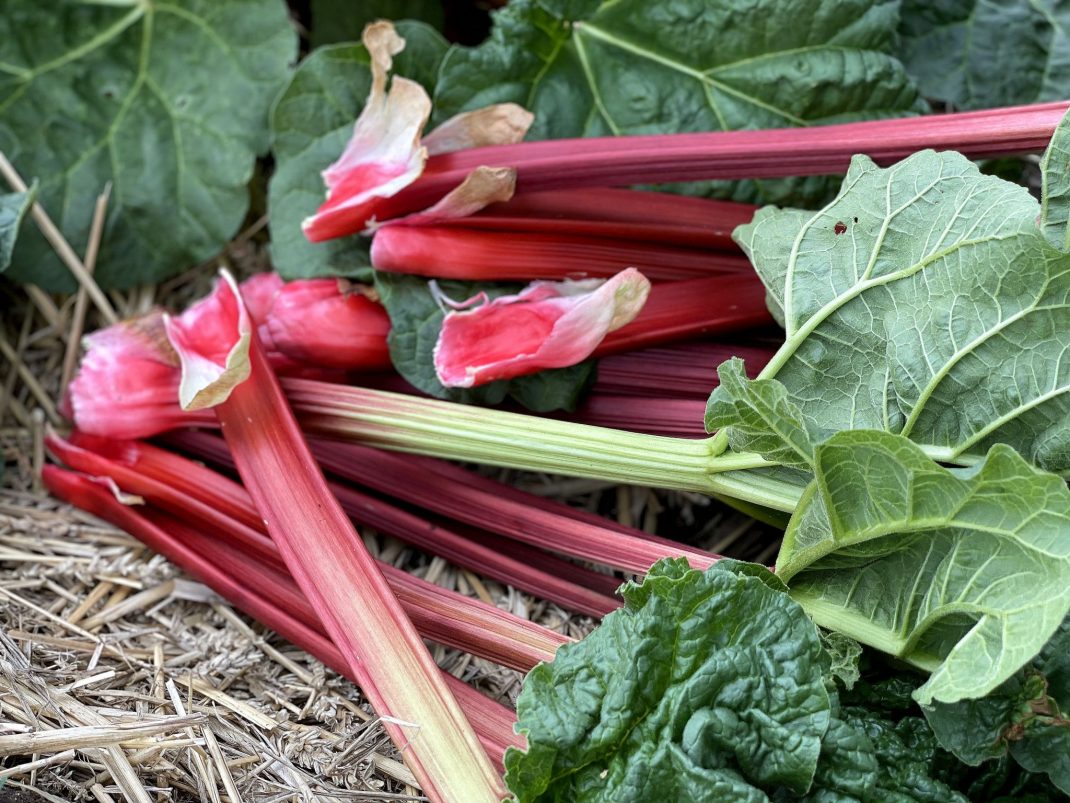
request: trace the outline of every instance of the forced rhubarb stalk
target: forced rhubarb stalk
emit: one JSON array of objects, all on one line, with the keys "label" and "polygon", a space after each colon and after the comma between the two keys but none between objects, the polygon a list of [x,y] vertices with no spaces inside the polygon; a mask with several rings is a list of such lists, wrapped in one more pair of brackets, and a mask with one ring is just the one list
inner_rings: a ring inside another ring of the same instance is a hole
[{"label": "forced rhubarb stalk", "polygon": [[174,319],[165,319],[168,337],[182,361],[183,377],[179,398],[184,408],[214,407],[239,472],[295,580],[313,606],[424,791],[434,801],[500,801],[505,789],[422,641],[326,483],[307,446],[257,339],[234,281],[225,272],[211,295]]},{"label": "forced rhubarb stalk", "polygon": [[[53,455],[75,469],[91,475],[109,477],[124,492],[136,495],[176,516],[218,532],[262,560],[284,568],[285,564],[244,488],[208,468],[144,444],[78,437],[79,446],[50,434],[45,444]],[[455,647],[512,668],[527,669],[536,662],[550,659],[566,638],[485,603],[442,588],[408,574],[388,564],[379,563],[380,569],[422,636],[447,646]],[[570,590],[593,607],[597,606],[597,617],[617,607],[615,600],[573,586]],[[477,543],[469,545],[480,554],[491,551]]]},{"label": "forced rhubarb stalk", "polygon": [[620,240],[667,243],[675,245],[735,252],[740,249],[730,236],[735,227],[750,222],[757,207],[748,204],[691,197],[677,194],[613,188],[578,189],[524,193],[506,202],[493,204],[473,215],[440,221],[440,225],[498,231],[540,232],[554,234],[580,234]]},{"label": "forced rhubarb stalk", "polygon": [[[115,525],[132,535],[211,588],[235,606],[346,677],[354,678],[341,652],[323,633],[322,626],[290,577],[284,573],[273,574],[252,555],[232,552],[230,543],[222,547],[199,529],[187,526],[177,518],[161,512],[134,508],[119,501],[111,490],[90,477],[48,465],[42,471],[43,482],[52,494]],[[512,712],[444,672],[444,677],[478,731],[480,740],[493,759],[500,762],[504,749],[518,741],[512,734]]]},{"label": "forced rhubarb stalk", "polygon": [[865,154],[884,166],[923,149],[956,150],[973,159],[1044,150],[1070,104],[1058,102],[958,113],[860,122],[802,128],[550,140],[471,149],[437,155],[428,160],[424,174],[392,197],[385,198],[366,214],[382,221],[426,208],[462,182],[474,168],[485,165],[515,168],[517,193],[585,187],[608,187],[650,182],[658,183],[722,179],[744,179],[845,173],[854,154]]},{"label": "forced rhubarb stalk", "polygon": [[472,228],[434,226],[384,226],[375,233],[371,248],[372,265],[378,270],[457,280],[504,280],[608,278],[629,267],[636,268],[652,281],[673,281],[752,271],[750,263],[743,255],[691,248],[674,244],[614,240],[607,237],[561,232],[485,231]]}]

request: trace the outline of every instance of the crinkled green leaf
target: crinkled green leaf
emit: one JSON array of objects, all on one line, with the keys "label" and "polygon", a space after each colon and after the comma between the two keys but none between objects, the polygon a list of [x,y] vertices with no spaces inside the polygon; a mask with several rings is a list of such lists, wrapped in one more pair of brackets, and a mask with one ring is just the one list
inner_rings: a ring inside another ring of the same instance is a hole
[{"label": "crinkled green leaf", "polygon": [[923,110],[913,85],[898,61],[889,55],[896,31],[898,3],[861,0],[681,0],[670,4],[623,0],[571,2],[514,0],[495,14],[491,38],[476,48],[454,48],[445,59],[436,93],[436,112],[441,118],[496,102],[513,101],[536,113],[529,139],[764,128],[819,124],[902,114]]},{"label": "crinkled green leaf", "polygon": [[831,715],[825,675],[827,664],[815,627],[797,605],[750,569],[738,573],[730,560],[703,573],[689,569],[682,559],[656,563],[641,585],[630,584],[624,588],[625,607],[607,616],[601,626],[579,644],[562,646],[552,663],[539,665],[529,675],[517,704],[519,729],[527,735],[528,752],[508,752],[506,782],[521,801],[597,801],[614,800],[765,801],[777,788],[800,794],[810,789]]},{"label": "crinkled green leaf", "polygon": [[1070,492],[1060,477],[1037,470],[1006,446],[996,445],[981,464],[968,469],[947,469],[936,464],[906,438],[878,431],[846,431],[835,435],[815,449],[815,481],[802,498],[787,531],[777,562],[777,575],[789,585],[792,595],[818,623],[932,671],[929,680],[914,693],[919,703],[950,702],[983,696],[1004,682],[1040,651],[1070,610]]},{"label": "crinkled green leaf", "polygon": [[[89,3],[6,0],[0,19],[0,148],[26,178],[40,180],[40,201],[77,252],[85,248],[97,196],[112,183],[107,222],[96,270],[96,280],[106,287],[125,287],[159,280],[215,255],[238,229],[249,206],[248,188],[257,155],[268,147],[268,107],[285,81],[297,52],[297,38],[283,0],[135,0]],[[56,291],[74,290],[74,280],[38,231],[25,230],[8,275]]]},{"label": "crinkled green leaf", "polygon": [[1070,94],[1070,6],[1062,0],[941,0],[905,0],[902,4],[900,57],[926,97],[950,103],[963,109],[986,108],[1062,99]]},{"label": "crinkled green leaf", "polygon": [[[367,50],[360,44],[343,44],[319,48],[304,60],[274,106],[271,117],[275,171],[269,186],[269,223],[272,240],[272,258],[277,272],[289,279],[329,275],[355,276],[370,266],[369,241],[356,235],[317,243],[309,243],[300,226],[303,220],[314,213],[325,199],[325,189],[320,173],[340,156],[352,134],[354,123],[368,96],[371,78]],[[447,46],[441,35],[421,22],[400,22],[395,27],[407,45],[394,59],[393,73],[418,81],[431,91],[439,65]]]},{"label": "crinkled green leaf", "polygon": [[926,151],[883,170],[863,156],[855,157],[838,199],[797,228],[803,214],[766,209],[735,233],[785,315],[786,342],[761,376],[780,380],[810,433],[865,428],[901,433],[922,445],[932,457],[949,462],[974,463],[994,442],[1008,443],[1034,463],[1056,472],[1070,469],[1070,256],[1047,241],[1037,225],[1040,206],[1025,189],[983,174],[960,154]]},{"label": "crinkled green leaf", "polygon": [[820,631],[823,646],[830,657],[831,664],[830,673],[845,690],[852,690],[860,677],[859,663],[862,652],[861,645],[855,640],[836,632]]},{"label": "crinkled green leaf", "polygon": [[1070,794],[1070,722],[1066,719],[1070,708],[1070,621],[1064,621],[1056,634],[1031,663],[983,699],[964,701],[954,704],[937,704],[924,709],[926,718],[943,747],[967,764],[975,765],[985,760],[1010,755],[1027,771],[1046,774],[1062,792]]},{"label": "crinkled green leaf", "polygon": [[[830,736],[839,735],[840,739],[830,760],[822,762],[821,768],[839,769],[845,762],[831,760],[834,755],[845,753],[854,760],[838,773],[826,778],[821,776],[814,782],[842,796],[814,796],[814,801],[863,801],[877,803],[967,803],[967,798],[954,790],[936,776],[948,757],[938,751],[931,731],[920,717],[906,717],[896,722],[875,717],[871,710],[857,708],[844,708],[836,730],[830,727]],[[871,783],[859,784],[858,768],[866,758],[860,735],[872,746],[869,755],[875,766]]]},{"label": "crinkled green leaf", "polygon": [[719,385],[710,396],[706,417],[707,431],[726,427],[730,446],[738,452],[756,452],[771,461],[800,468],[809,468],[813,461],[813,441],[805,426],[801,411],[791,400],[782,384],[774,380],[747,380],[742,359],[734,358],[718,367]]},{"label": "crinkled green leaf", "polygon": [[13,251],[23,220],[31,207],[36,193],[36,185],[26,192],[18,192],[0,195],[0,272],[4,271],[10,263]]},{"label": "crinkled green leaf", "polygon": [[311,24],[310,37],[313,48],[335,43],[360,41],[363,30],[367,24],[381,19],[392,20],[411,20],[423,22],[440,31],[444,20],[443,4],[438,0],[359,0],[311,0]]},{"label": "crinkled green leaf", "polygon": [[[413,386],[433,396],[458,402],[478,404],[497,404],[508,396],[529,409],[539,412],[574,408],[594,378],[594,361],[588,361],[564,368],[547,370],[532,375],[494,382],[471,389],[445,388],[438,380],[434,369],[433,354],[445,314],[432,292],[428,280],[422,277],[382,272],[376,274],[376,288],[391,320],[391,330],[388,340],[392,360],[396,369]],[[484,291],[490,298],[520,291],[519,285],[442,281],[437,284],[446,297],[460,301]]]}]

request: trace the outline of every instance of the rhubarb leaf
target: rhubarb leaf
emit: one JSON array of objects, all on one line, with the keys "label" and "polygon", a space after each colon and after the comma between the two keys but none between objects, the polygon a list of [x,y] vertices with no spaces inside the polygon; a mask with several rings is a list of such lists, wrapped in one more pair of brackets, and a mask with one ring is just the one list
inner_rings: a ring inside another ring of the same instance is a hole
[{"label": "rhubarb leaf", "polygon": [[774,380],[747,380],[743,360],[735,358],[722,364],[718,369],[719,385],[711,395],[706,416],[707,430],[712,432],[716,428],[726,428],[730,445],[736,452],[755,452],[776,463],[806,469],[813,464],[813,440],[802,422],[802,413],[790,399],[784,385]]},{"label": "rhubarb leaf", "polygon": [[787,530],[777,562],[777,575],[818,624],[932,671],[928,681],[914,693],[919,703],[950,702],[984,696],[1009,678],[1040,651],[1070,610],[1070,491],[1059,477],[1036,469],[1005,445],[995,445],[981,464],[967,469],[947,469],[935,463],[906,438],[883,432],[858,430],[838,433],[815,448],[815,480],[803,496]]},{"label": "rhubarb leaf", "polygon": [[[761,375],[781,381],[809,433],[868,428],[901,433],[925,447],[930,456],[950,462],[975,463],[993,443],[1006,442],[1038,466],[1055,471],[1070,470],[1070,294],[1070,256],[1050,244],[1036,224],[1042,208],[1023,188],[983,174],[960,154],[925,151],[883,170],[863,156],[855,157],[838,199],[791,232],[803,216],[797,211],[762,210],[735,233],[783,314],[787,340]],[[1052,190],[1048,232],[1066,217]],[[1068,123],[1064,120],[1055,141],[1060,144]]]},{"label": "rhubarb leaf", "polygon": [[924,709],[925,716],[941,745],[966,764],[977,765],[986,760],[1009,755],[1028,771],[1047,774],[1053,784],[1065,793],[1070,794],[1070,721],[1065,717],[1070,709],[1070,622],[1064,621],[1056,634],[1033,661],[985,698],[950,704],[938,704]]},{"label": "rhubarb leaf", "polygon": [[[308,242],[300,223],[315,213],[325,197],[321,172],[342,154],[369,93],[371,78],[368,53],[362,44],[342,44],[319,48],[304,60],[275,104],[271,117],[272,145],[277,165],[269,186],[269,223],[272,240],[272,258],[277,271],[287,279],[321,276],[358,276],[370,266],[368,241],[356,235],[317,243]],[[430,91],[447,46],[440,34],[421,22],[400,22],[395,26],[406,47],[394,60],[392,73],[416,80]]]},{"label": "rhubarb leaf", "polygon": [[[283,0],[175,0],[168,2],[44,3],[34,0],[5,0],[0,29],[0,148],[26,178],[40,180],[40,202],[78,253],[85,248],[97,197],[110,182],[112,189],[95,279],[106,288],[155,282],[215,255],[240,226],[249,206],[248,186],[258,154],[267,150],[269,105],[286,78],[297,52],[297,38]],[[72,291],[77,284],[38,231],[27,229],[20,240],[8,275],[53,291]]]},{"label": "rhubarb leaf", "polygon": [[26,192],[18,192],[0,195],[0,272],[4,271],[10,264],[14,247],[24,218],[32,206],[36,192],[36,185]]},{"label": "rhubarb leaf", "polygon": [[520,801],[683,800],[767,801],[766,792],[806,793],[812,784],[832,713],[826,682],[827,660],[815,627],[802,610],[777,588],[778,581],[753,567],[739,572],[734,561],[720,562],[704,573],[689,569],[683,558],[658,561],[641,584],[624,586],[625,608],[607,615],[600,627],[580,643],[559,648],[553,663],[538,665],[528,676],[517,704],[518,730],[527,734],[528,751],[506,753],[507,783]]},{"label": "rhubarb leaf", "polygon": [[453,48],[443,62],[435,103],[438,119],[496,102],[515,101],[536,114],[528,139],[787,127],[898,115],[923,110],[911,81],[890,51],[895,36],[898,3],[855,0],[731,0],[717,3],[689,0],[668,4],[635,0],[577,1],[515,0],[494,14],[491,38],[476,48]]},{"label": "rhubarb leaf", "polygon": [[[471,389],[446,388],[438,380],[434,369],[433,354],[445,314],[425,278],[400,274],[376,272],[376,288],[392,322],[388,341],[392,362],[402,377],[419,390],[436,397],[469,404],[497,404],[509,397],[531,410],[539,412],[574,408],[594,378],[594,361],[588,361],[569,367],[545,371],[505,381],[496,381]],[[523,286],[517,285],[440,281],[437,286],[447,298],[462,301],[485,291],[489,298],[519,292]]]},{"label": "rhubarb leaf", "polygon": [[1057,0],[1035,0],[1031,3],[1003,0],[957,0],[935,3],[930,0],[904,0],[901,11],[899,56],[925,96],[964,109],[986,108],[1062,99],[1070,95],[1070,7]]},{"label": "rhubarb leaf", "polygon": [[348,0],[311,0],[311,43],[314,48],[329,44],[360,41],[365,26],[380,19],[393,20],[410,20],[422,22],[440,31],[444,21],[443,5],[437,0],[362,0],[358,3]]}]

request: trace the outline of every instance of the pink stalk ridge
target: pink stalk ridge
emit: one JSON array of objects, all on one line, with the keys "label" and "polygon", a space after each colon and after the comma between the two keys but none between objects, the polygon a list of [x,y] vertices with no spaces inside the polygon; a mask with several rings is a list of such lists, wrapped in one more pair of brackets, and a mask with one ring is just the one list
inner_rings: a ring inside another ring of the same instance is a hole
[{"label": "pink stalk ridge", "polygon": [[225,273],[212,294],[177,318],[164,318],[168,336],[184,365],[180,396],[185,406],[214,406],[238,470],[286,564],[343,655],[426,794],[434,801],[499,801],[504,793],[501,781],[417,633],[323,479],[264,356],[234,281]]}]

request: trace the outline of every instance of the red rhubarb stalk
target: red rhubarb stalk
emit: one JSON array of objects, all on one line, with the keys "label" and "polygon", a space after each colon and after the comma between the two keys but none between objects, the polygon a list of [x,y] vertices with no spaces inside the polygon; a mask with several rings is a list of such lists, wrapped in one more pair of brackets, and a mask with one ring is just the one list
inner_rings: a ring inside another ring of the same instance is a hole
[{"label": "red rhubarb stalk", "polygon": [[684,247],[674,244],[639,242],[557,232],[483,231],[473,228],[421,226],[384,226],[377,231],[372,242],[371,255],[373,266],[378,270],[457,280],[504,280],[608,278],[629,267],[635,267],[652,281],[672,281],[752,271],[750,263],[743,255]]},{"label": "red rhubarb stalk", "polygon": [[515,168],[517,193],[585,187],[608,187],[641,183],[837,174],[845,172],[853,155],[865,154],[884,166],[922,149],[956,150],[973,159],[1044,150],[1070,103],[1058,102],[968,112],[800,128],[550,140],[471,149],[437,155],[428,160],[424,174],[412,184],[371,209],[360,210],[363,219],[350,221],[349,233],[360,231],[369,216],[383,221],[427,207],[462,182],[475,167],[486,165]]},{"label": "red rhubarb stalk", "polygon": [[214,407],[239,472],[295,580],[317,612],[425,793],[434,801],[499,801],[504,793],[501,782],[419,636],[326,483],[307,446],[260,346],[234,281],[225,273],[212,294],[175,319],[165,319],[168,337],[182,361],[180,400],[184,408]]},{"label": "red rhubarb stalk", "polygon": [[330,472],[457,520],[490,529],[528,544],[637,574],[644,574],[655,561],[668,556],[685,556],[695,568],[707,568],[718,556],[666,539],[653,539],[630,529],[602,526],[604,520],[564,515],[559,507],[527,506],[535,498],[496,482],[437,461],[415,459],[371,449],[355,444],[317,440],[313,440],[313,449],[324,467]]},{"label": "red rhubarb stalk", "polygon": [[724,334],[774,323],[767,309],[765,288],[754,272],[654,285],[642,310],[632,322],[608,334],[592,355],[598,357],[714,334]]},{"label": "red rhubarb stalk", "polygon": [[[119,501],[110,489],[89,477],[49,465],[42,470],[42,481],[52,494],[123,529],[211,588],[238,608],[345,676],[355,679],[340,651],[323,633],[322,626],[288,574],[275,572],[249,554],[234,551],[231,542],[217,541],[200,529],[188,526],[178,519],[160,511],[133,508]],[[479,732],[480,740],[498,762],[506,746],[516,743],[517,737],[511,735],[512,712],[447,674],[442,674]]]},{"label": "red rhubarb stalk", "polygon": [[[540,572],[542,577],[554,577],[556,582],[531,593],[551,601],[559,584],[567,584],[567,593],[560,596],[570,603],[558,602],[568,608],[576,600],[601,611],[598,615],[619,606],[613,599],[621,580],[578,565],[539,549],[496,534],[494,520],[480,518],[481,529],[442,517],[441,521],[427,521],[423,512],[420,518],[421,526],[460,533],[467,539]],[[227,468],[233,468],[233,461],[222,439],[206,432],[186,431],[174,433],[167,438],[169,442],[204,459]],[[216,493],[223,488],[216,483],[206,482],[196,470],[208,471],[197,464],[184,461],[190,466],[185,472],[186,479],[169,471],[160,478],[181,484],[183,491],[191,495],[204,494],[198,489],[211,486],[215,502],[208,498],[202,498],[205,503],[227,505],[229,501]],[[411,463],[414,471],[435,470],[426,464],[440,462],[415,456],[398,456],[370,450],[373,464],[381,453],[389,462],[400,458]],[[463,473],[459,481],[477,483],[482,478],[458,468]],[[345,506],[344,485],[329,483]],[[523,517],[525,510],[525,499],[513,507],[516,516]],[[159,453],[170,458],[181,459],[163,450],[144,451],[146,457]],[[149,459],[139,462],[139,469],[152,473]],[[595,591],[594,596],[582,595],[576,588]],[[348,510],[356,521],[360,521],[359,511]],[[311,444],[315,455],[318,442],[312,439]],[[243,515],[240,511],[227,513],[233,517]],[[539,498],[531,496],[528,501],[539,503]],[[258,520],[253,520],[252,527],[258,526]],[[360,468],[349,462],[349,467]],[[251,510],[247,502],[245,511]],[[243,494],[243,489],[233,484]],[[506,486],[499,486],[506,493]],[[390,534],[389,529],[379,528]]]},{"label": "red rhubarb stalk", "polygon": [[770,339],[768,346],[717,341],[682,343],[633,351],[606,357],[599,361],[597,378],[592,390],[593,394],[666,398],[685,398],[706,400],[718,382],[716,367],[733,356],[743,358],[749,376],[755,377],[772,357],[783,336],[778,332],[778,337]]},{"label": "red rhubarb stalk", "polygon": [[[77,434],[73,443],[50,434],[45,443],[51,453],[70,467],[91,475],[110,477],[123,492],[136,495],[172,514],[224,532],[228,538],[264,560],[285,566],[246,490],[238,484],[208,468],[149,445],[133,442],[120,442]],[[561,636],[506,612],[408,575],[392,566],[380,563],[381,570],[423,636],[514,668],[530,668],[531,661],[548,660],[563,641]],[[410,541],[463,564],[470,563],[479,571],[484,561],[491,566],[488,574],[509,584],[514,578],[538,595],[537,582],[546,582],[552,594],[599,618],[619,606],[613,599],[521,563],[387,504],[335,483],[330,486],[356,520],[407,541],[408,527],[417,533]],[[433,633],[420,627],[435,600],[450,611],[449,619],[434,622]],[[438,550],[439,534],[450,548]],[[515,644],[519,657],[508,651]]]},{"label": "red rhubarb stalk", "polygon": [[617,396],[602,394],[590,394],[573,412],[561,414],[556,417],[589,425],[663,436],[689,438],[703,438],[708,437],[703,422],[707,403],[700,399],[661,398],[651,397]]},{"label": "red rhubarb stalk", "polygon": [[677,194],[613,188],[577,188],[567,190],[523,193],[504,203],[494,204],[471,216],[442,221],[441,225],[480,229],[588,235],[635,241],[656,242],[737,252],[738,247],[730,235],[737,226],[750,222],[756,209],[753,205],[684,196]]}]

